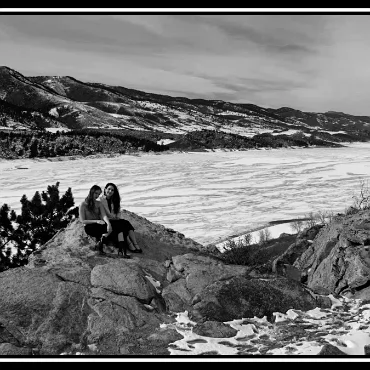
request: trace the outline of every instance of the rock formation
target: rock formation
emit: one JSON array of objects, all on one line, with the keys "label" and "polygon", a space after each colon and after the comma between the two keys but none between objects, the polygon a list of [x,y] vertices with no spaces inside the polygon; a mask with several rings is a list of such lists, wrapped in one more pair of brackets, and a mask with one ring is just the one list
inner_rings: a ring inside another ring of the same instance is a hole
[{"label": "rock formation", "polygon": [[339,216],[329,225],[300,233],[296,242],[272,263],[272,271],[268,274],[251,273],[251,267],[226,264],[200,244],[173,230],[152,222],[124,209],[121,215],[133,224],[143,254],[133,254],[130,260],[118,258],[116,251],[100,257],[94,250],[95,241],[86,235],[79,220],[74,220],[31,256],[28,265],[0,273],[0,355],[14,356],[51,355],[81,352],[87,355],[139,355],[169,356],[168,345],[183,337],[172,325],[160,325],[174,323],[177,313],[188,311],[189,317],[198,324],[193,331],[212,337],[229,337],[234,335],[234,330],[223,323],[235,319],[266,316],[273,323],[273,312],[285,312],[290,309],[307,310],[317,307],[330,307],[330,300],[323,295],[346,293],[366,299],[370,271],[367,247],[370,240],[370,229],[365,221],[370,214],[364,211],[352,216]]},{"label": "rock formation", "polygon": [[309,247],[294,261],[293,265],[300,270],[307,286],[316,293],[321,294],[328,294],[345,295],[346,297],[368,299],[370,296],[370,291],[368,287],[370,284],[370,225],[369,218],[370,214],[369,210],[364,210],[352,215],[339,215],[328,225],[321,229]]}]

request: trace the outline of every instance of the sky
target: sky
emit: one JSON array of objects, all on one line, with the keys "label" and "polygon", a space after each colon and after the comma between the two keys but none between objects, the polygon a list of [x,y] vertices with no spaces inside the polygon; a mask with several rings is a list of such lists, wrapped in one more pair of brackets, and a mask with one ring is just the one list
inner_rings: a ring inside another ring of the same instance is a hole
[{"label": "sky", "polygon": [[237,12],[233,14],[209,11],[186,14],[180,11],[145,14],[131,14],[123,9],[119,12],[106,13],[97,11],[71,14],[47,13],[7,14],[3,7],[0,16],[0,64],[12,68],[26,76],[48,75],[53,76],[69,75],[84,82],[98,82],[172,96],[226,101],[236,103],[250,103],[265,107],[275,108],[286,107],[313,112],[338,111],[355,115],[370,115],[369,97],[370,93],[370,13],[351,14],[347,12],[311,14],[307,12],[293,14],[278,12],[273,14]]}]

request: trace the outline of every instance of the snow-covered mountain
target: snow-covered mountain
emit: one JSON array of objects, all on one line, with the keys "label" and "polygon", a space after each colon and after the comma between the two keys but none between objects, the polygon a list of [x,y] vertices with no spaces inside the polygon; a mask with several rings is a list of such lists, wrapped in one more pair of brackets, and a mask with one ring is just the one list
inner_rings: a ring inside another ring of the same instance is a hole
[{"label": "snow-covered mountain", "polygon": [[[276,109],[259,107],[253,104],[238,104],[217,100],[192,99],[148,93],[119,86],[112,86],[100,83],[83,82],[69,76],[47,76],[27,77],[8,67],[2,66],[0,70],[0,105],[10,103],[20,109],[32,110],[49,118],[50,123],[44,123],[42,127],[54,127],[58,126],[73,129],[91,128],[106,129],[110,128],[173,135],[183,135],[192,131],[209,130],[240,135],[246,137],[252,137],[257,134],[270,133],[274,135],[290,135],[298,133],[307,136],[315,135],[332,142],[370,140],[370,116],[355,116],[339,112],[314,113],[301,111],[286,107]],[[17,119],[7,119],[7,125],[17,129]],[[22,128],[28,128],[24,122]]]}]

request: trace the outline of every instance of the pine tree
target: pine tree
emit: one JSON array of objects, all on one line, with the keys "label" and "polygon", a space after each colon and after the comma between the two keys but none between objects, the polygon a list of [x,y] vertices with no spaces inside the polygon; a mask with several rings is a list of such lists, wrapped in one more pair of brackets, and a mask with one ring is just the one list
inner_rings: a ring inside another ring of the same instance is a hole
[{"label": "pine tree", "polygon": [[31,200],[28,200],[27,196],[23,195],[20,201],[22,205],[21,210],[21,214],[17,216],[15,212],[11,210],[5,203],[0,209],[0,271],[13,267],[21,266],[28,263],[28,256],[38,248],[44,244],[54,236],[57,231],[66,227],[70,221],[78,217],[78,207],[74,207],[74,199],[70,187],[61,198],[59,195],[59,181],[54,185],[48,186],[46,191],[41,193],[37,190]]},{"label": "pine tree", "polygon": [[11,265],[11,260],[10,256],[11,254],[12,240],[12,236],[15,230],[13,223],[16,217],[14,210],[10,210],[9,205],[5,204],[0,208],[0,272],[8,268],[7,266]]},{"label": "pine tree", "polygon": [[37,157],[38,155],[38,140],[33,138],[30,145],[30,150],[29,157],[32,158]]},{"label": "pine tree", "polygon": [[23,196],[21,200],[22,206],[22,214],[17,217],[17,222],[20,226],[19,227],[30,241],[30,248],[34,249],[48,241],[59,229],[66,227],[70,220],[73,218],[71,214],[66,215],[68,210],[74,205],[74,201],[70,187],[60,199],[59,192],[59,181],[55,185],[48,185],[46,193],[44,190],[41,195],[37,190],[31,201],[28,200],[26,196]]}]

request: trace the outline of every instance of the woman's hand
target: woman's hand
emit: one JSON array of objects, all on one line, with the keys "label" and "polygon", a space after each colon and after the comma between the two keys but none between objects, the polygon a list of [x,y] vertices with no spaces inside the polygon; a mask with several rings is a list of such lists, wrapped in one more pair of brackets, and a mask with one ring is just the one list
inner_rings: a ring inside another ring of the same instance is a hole
[{"label": "woman's hand", "polygon": [[98,220],[96,223],[103,225],[105,222],[102,220]]},{"label": "woman's hand", "polygon": [[112,231],[112,227],[110,223],[108,223],[107,228],[108,233],[111,233]]}]

